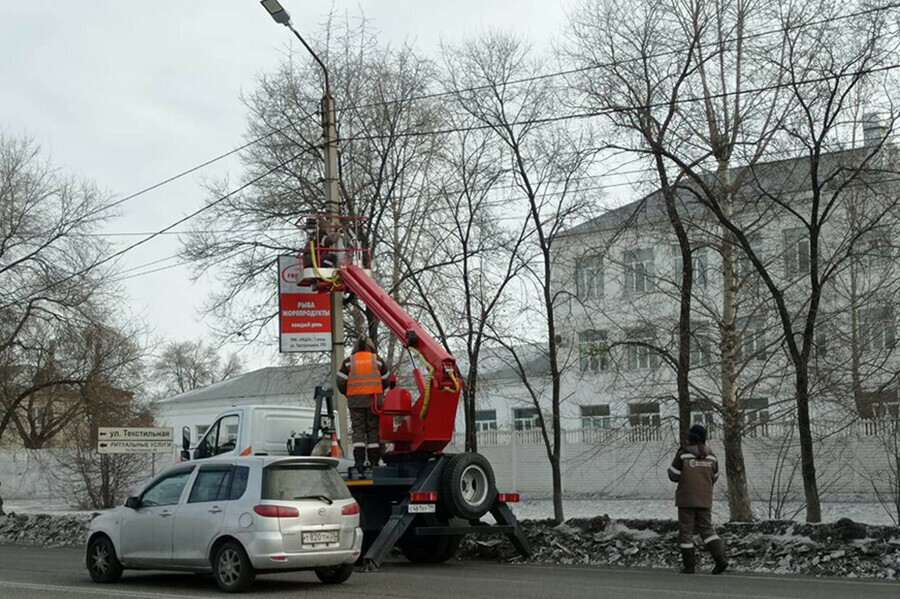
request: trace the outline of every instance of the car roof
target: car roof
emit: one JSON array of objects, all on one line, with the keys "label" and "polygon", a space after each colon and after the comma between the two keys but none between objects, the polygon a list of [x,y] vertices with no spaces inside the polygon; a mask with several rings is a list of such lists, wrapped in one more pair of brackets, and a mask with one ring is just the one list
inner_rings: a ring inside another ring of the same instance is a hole
[{"label": "car roof", "polygon": [[208,464],[219,464],[236,465],[254,463],[260,463],[264,468],[276,464],[317,464],[326,465],[332,467],[337,467],[339,462],[336,458],[326,457],[290,456],[230,456],[228,457],[216,457],[199,460],[194,460],[181,464],[185,465],[197,464],[201,465]]}]

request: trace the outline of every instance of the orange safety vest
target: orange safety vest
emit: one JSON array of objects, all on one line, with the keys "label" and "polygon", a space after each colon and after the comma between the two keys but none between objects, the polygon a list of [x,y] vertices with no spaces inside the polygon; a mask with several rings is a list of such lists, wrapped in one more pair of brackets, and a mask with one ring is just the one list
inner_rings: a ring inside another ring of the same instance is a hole
[{"label": "orange safety vest", "polygon": [[376,354],[366,351],[361,351],[351,354],[346,396],[379,394],[383,392],[381,376],[378,366],[378,359]]}]

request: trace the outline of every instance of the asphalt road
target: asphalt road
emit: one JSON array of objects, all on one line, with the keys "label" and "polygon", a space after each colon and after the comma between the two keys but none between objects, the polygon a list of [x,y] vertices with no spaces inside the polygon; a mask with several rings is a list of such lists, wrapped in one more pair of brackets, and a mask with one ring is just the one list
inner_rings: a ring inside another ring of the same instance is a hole
[{"label": "asphalt road", "polygon": [[[614,569],[501,565],[476,562],[456,562],[435,566],[416,566],[400,561],[386,564],[376,573],[357,572],[343,585],[331,587],[320,584],[311,573],[260,576],[247,597],[291,597],[297,594],[315,599],[339,597],[408,599],[478,599],[531,599],[563,598],[618,599],[782,599],[875,599],[900,597],[900,583],[822,579],[750,576],[731,574],[715,577],[704,575],[686,576],[659,570]],[[82,551],[73,549],[51,549],[0,545],[0,596],[5,599],[58,598],[75,599],[96,597],[129,599],[221,597],[212,580],[193,575],[149,572],[126,572],[122,580],[114,585],[98,585],[91,582],[83,566]]]}]

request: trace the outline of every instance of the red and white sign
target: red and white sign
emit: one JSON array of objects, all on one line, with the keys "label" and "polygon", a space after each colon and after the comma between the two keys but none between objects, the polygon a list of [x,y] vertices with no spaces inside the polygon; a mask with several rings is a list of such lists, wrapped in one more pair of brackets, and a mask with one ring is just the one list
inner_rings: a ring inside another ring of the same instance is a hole
[{"label": "red and white sign", "polygon": [[307,352],[330,351],[332,343],[331,300],[330,293],[317,293],[310,289],[297,287],[302,271],[298,256],[279,256],[279,317],[280,351],[285,353],[292,352]]}]

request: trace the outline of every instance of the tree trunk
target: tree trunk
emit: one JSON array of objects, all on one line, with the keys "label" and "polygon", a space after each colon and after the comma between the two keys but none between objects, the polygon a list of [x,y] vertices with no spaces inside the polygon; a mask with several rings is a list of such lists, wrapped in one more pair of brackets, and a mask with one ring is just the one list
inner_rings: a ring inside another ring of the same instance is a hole
[{"label": "tree trunk", "polygon": [[463,390],[465,429],[465,451],[477,452],[477,433],[475,416],[476,380],[477,373],[475,365],[470,365],[468,380],[466,385]]},{"label": "tree trunk", "polygon": [[563,491],[561,475],[561,471],[560,456],[557,454],[550,459],[551,470],[552,474],[553,496],[554,520],[555,524],[561,524],[564,522]]},{"label": "tree trunk", "polygon": [[816,477],[816,472],[814,460],[813,443],[809,414],[808,374],[806,365],[797,365],[796,386],[798,417],[798,426],[801,454],[801,468],[806,504],[807,522],[814,523],[821,522],[821,509]]},{"label": "tree trunk", "polygon": [[724,434],[723,439],[725,451],[725,461],[728,490],[727,496],[729,505],[730,521],[747,522],[754,520],[749,497],[744,459],[742,449],[742,430],[741,413],[734,402],[723,405]]},{"label": "tree trunk", "polygon": [[[742,416],[736,393],[737,365],[737,338],[736,321],[738,305],[737,292],[738,285],[736,269],[735,252],[736,239],[731,231],[723,226],[721,253],[722,257],[723,297],[721,331],[721,396],[724,427],[723,439],[726,461],[726,471],[730,517],[731,521],[753,521],[742,451]],[[732,205],[728,179],[730,175],[727,165],[720,165],[717,175],[722,201],[722,210],[728,218],[732,218]]]}]

